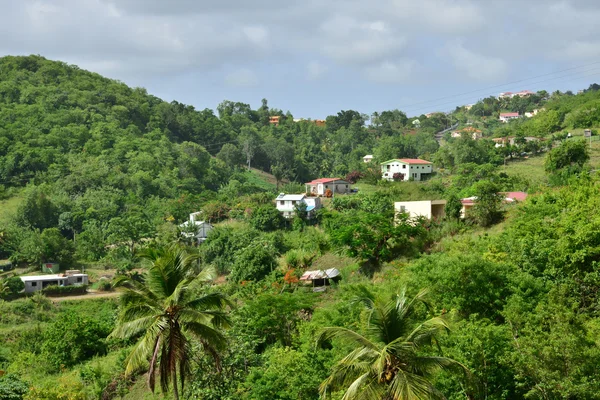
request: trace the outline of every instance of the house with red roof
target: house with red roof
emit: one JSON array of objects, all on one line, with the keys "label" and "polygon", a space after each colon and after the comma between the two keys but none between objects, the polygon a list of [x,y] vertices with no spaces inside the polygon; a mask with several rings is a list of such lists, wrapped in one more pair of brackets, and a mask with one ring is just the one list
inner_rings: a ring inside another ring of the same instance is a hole
[{"label": "house with red roof", "polygon": [[347,193],[350,191],[349,182],[346,181],[339,178],[319,178],[305,184],[306,188],[306,192],[315,196],[325,196],[328,190],[330,190],[332,194],[341,193]]},{"label": "house with red roof", "polygon": [[433,173],[433,164],[428,161],[420,159],[413,159],[405,158],[403,159],[394,159],[386,161],[380,164],[381,165],[382,179],[392,181],[392,180],[407,181],[411,179],[417,181],[425,180]]},{"label": "house with red roof", "polygon": [[[505,204],[511,204],[520,202],[525,201],[527,197],[527,193],[523,192],[501,192],[497,193],[504,197],[503,202]],[[468,216],[470,211],[477,202],[477,196],[470,197],[461,199],[462,208],[461,211],[461,217],[464,218]]]},{"label": "house with red roof", "polygon": [[518,112],[510,112],[508,113],[500,113],[499,118],[500,121],[504,123],[505,123],[513,119],[519,118],[519,116],[520,116]]}]

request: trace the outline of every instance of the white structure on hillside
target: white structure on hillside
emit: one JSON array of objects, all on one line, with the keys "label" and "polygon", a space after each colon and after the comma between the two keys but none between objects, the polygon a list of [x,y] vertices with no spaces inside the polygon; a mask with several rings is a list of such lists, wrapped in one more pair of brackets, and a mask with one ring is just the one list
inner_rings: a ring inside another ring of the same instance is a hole
[{"label": "white structure on hillside", "polygon": [[321,178],[312,181],[305,184],[306,186],[306,192],[311,194],[315,196],[325,196],[327,191],[327,190],[331,190],[332,194],[341,193],[347,193],[350,191],[349,182],[346,181],[339,178]]},{"label": "white structure on hillside", "polygon": [[366,155],[363,157],[363,161],[364,163],[368,163],[372,161],[373,159],[373,155]]},{"label": "white structure on hillside", "polygon": [[394,202],[395,214],[403,213],[407,213],[410,218],[416,218],[423,217],[427,219],[431,219],[438,220],[443,218],[445,214],[445,210],[446,200],[427,200],[423,201],[416,201]]},{"label": "white structure on hillside", "polygon": [[308,197],[304,194],[288,194],[280,193],[278,197],[275,199],[276,207],[285,218],[292,218],[296,212],[296,207],[302,204],[306,205],[307,218],[311,218],[314,216],[314,212],[321,207],[320,198],[316,197]]},{"label": "white structure on hillside", "polygon": [[520,116],[518,112],[510,112],[508,113],[500,113],[499,118],[500,121],[504,123],[505,123],[511,120],[519,118],[519,116]]},{"label": "white structure on hillside", "polygon": [[411,179],[417,181],[423,180],[429,177],[433,171],[432,163],[428,161],[419,159],[393,159],[379,164],[381,165],[382,179],[391,181],[394,180],[394,174],[401,174],[398,180],[407,181]]},{"label": "white structure on hillside", "polygon": [[79,273],[70,273],[65,274],[42,275],[30,276],[22,276],[20,277],[25,286],[24,293],[29,293],[41,290],[49,286],[68,286],[70,285],[79,286],[88,284],[88,275]]},{"label": "white structure on hillside", "polygon": [[203,221],[197,220],[201,216],[201,212],[196,212],[189,215],[189,220],[184,223],[179,225],[180,230],[182,236],[188,239],[195,239],[198,244],[206,240],[210,231],[214,228],[210,223]]}]

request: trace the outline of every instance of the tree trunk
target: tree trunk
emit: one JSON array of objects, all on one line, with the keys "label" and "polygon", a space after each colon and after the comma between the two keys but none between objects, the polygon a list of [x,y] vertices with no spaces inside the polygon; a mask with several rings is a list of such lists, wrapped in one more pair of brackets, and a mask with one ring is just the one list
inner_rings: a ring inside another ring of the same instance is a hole
[{"label": "tree trunk", "polygon": [[175,400],[179,400],[179,397],[177,383],[177,374],[175,369],[173,369],[171,373],[172,373],[172,378],[173,392],[174,398]]}]

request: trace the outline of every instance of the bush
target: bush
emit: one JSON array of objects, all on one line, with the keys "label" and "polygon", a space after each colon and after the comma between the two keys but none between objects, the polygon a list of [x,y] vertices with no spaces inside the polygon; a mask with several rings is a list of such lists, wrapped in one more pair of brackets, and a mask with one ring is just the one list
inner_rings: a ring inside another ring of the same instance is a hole
[{"label": "bush", "polygon": [[113,287],[110,281],[106,280],[101,280],[97,283],[96,288],[97,290],[105,292],[113,291]]},{"label": "bush", "polygon": [[403,181],[405,176],[405,174],[396,172],[398,173],[396,173],[393,174],[393,180],[396,181]]},{"label": "bush", "polygon": [[346,175],[345,180],[349,182],[350,184],[354,184],[360,179],[363,177],[363,173],[362,173],[359,171],[352,171]]},{"label": "bush", "polygon": [[6,279],[5,282],[9,290],[9,294],[16,294],[22,291],[25,287],[24,283],[23,282],[20,277],[14,276],[13,277]]},{"label": "bush", "polygon": [[60,316],[52,323],[48,327],[44,334],[44,341],[42,347],[42,353],[55,368],[61,368],[70,367],[94,356],[105,354],[106,350],[106,338],[110,332],[110,327],[89,316],[82,315],[74,311],[70,311]]},{"label": "bush", "polygon": [[27,384],[21,380],[17,376],[10,374],[6,374],[8,375],[0,376],[0,399],[5,400],[22,400],[24,395],[28,392],[29,388]]},{"label": "bush", "polygon": [[274,255],[277,252],[270,246],[258,242],[251,245],[236,254],[236,260],[232,267],[232,271],[229,277],[230,280],[237,282],[249,280],[260,280],[267,276],[270,272],[274,270],[277,264]]},{"label": "bush", "polygon": [[257,208],[253,210],[249,220],[250,225],[254,228],[263,231],[271,231],[279,229],[284,225],[284,219],[278,210],[274,206],[270,205],[266,205]]},{"label": "bush", "polygon": [[80,285],[78,286],[74,285],[64,286],[52,285],[42,289],[42,293],[49,296],[56,296],[81,295],[86,293],[88,286],[86,285]]}]

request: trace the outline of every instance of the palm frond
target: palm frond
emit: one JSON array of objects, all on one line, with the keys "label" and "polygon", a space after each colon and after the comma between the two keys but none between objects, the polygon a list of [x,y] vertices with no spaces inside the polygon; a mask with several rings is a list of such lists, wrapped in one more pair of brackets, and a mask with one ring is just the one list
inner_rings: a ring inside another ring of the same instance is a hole
[{"label": "palm frond", "polygon": [[132,337],[137,335],[142,332],[146,331],[154,325],[156,325],[159,330],[163,329],[165,322],[161,320],[161,316],[151,315],[145,317],[139,318],[125,322],[119,323],[110,334],[108,338],[117,338],[124,339]]},{"label": "palm frond", "polygon": [[189,321],[191,322],[185,322],[184,327],[185,332],[189,332],[202,342],[206,342],[211,346],[218,350],[225,348],[227,342],[225,336],[219,331],[207,325],[201,323],[195,322]]},{"label": "palm frond", "polygon": [[349,329],[340,327],[329,327],[323,329],[318,336],[316,342],[318,346],[329,340],[334,339],[338,339],[355,344],[369,348],[375,350],[379,350],[379,346],[372,342],[368,339],[361,335]]}]

